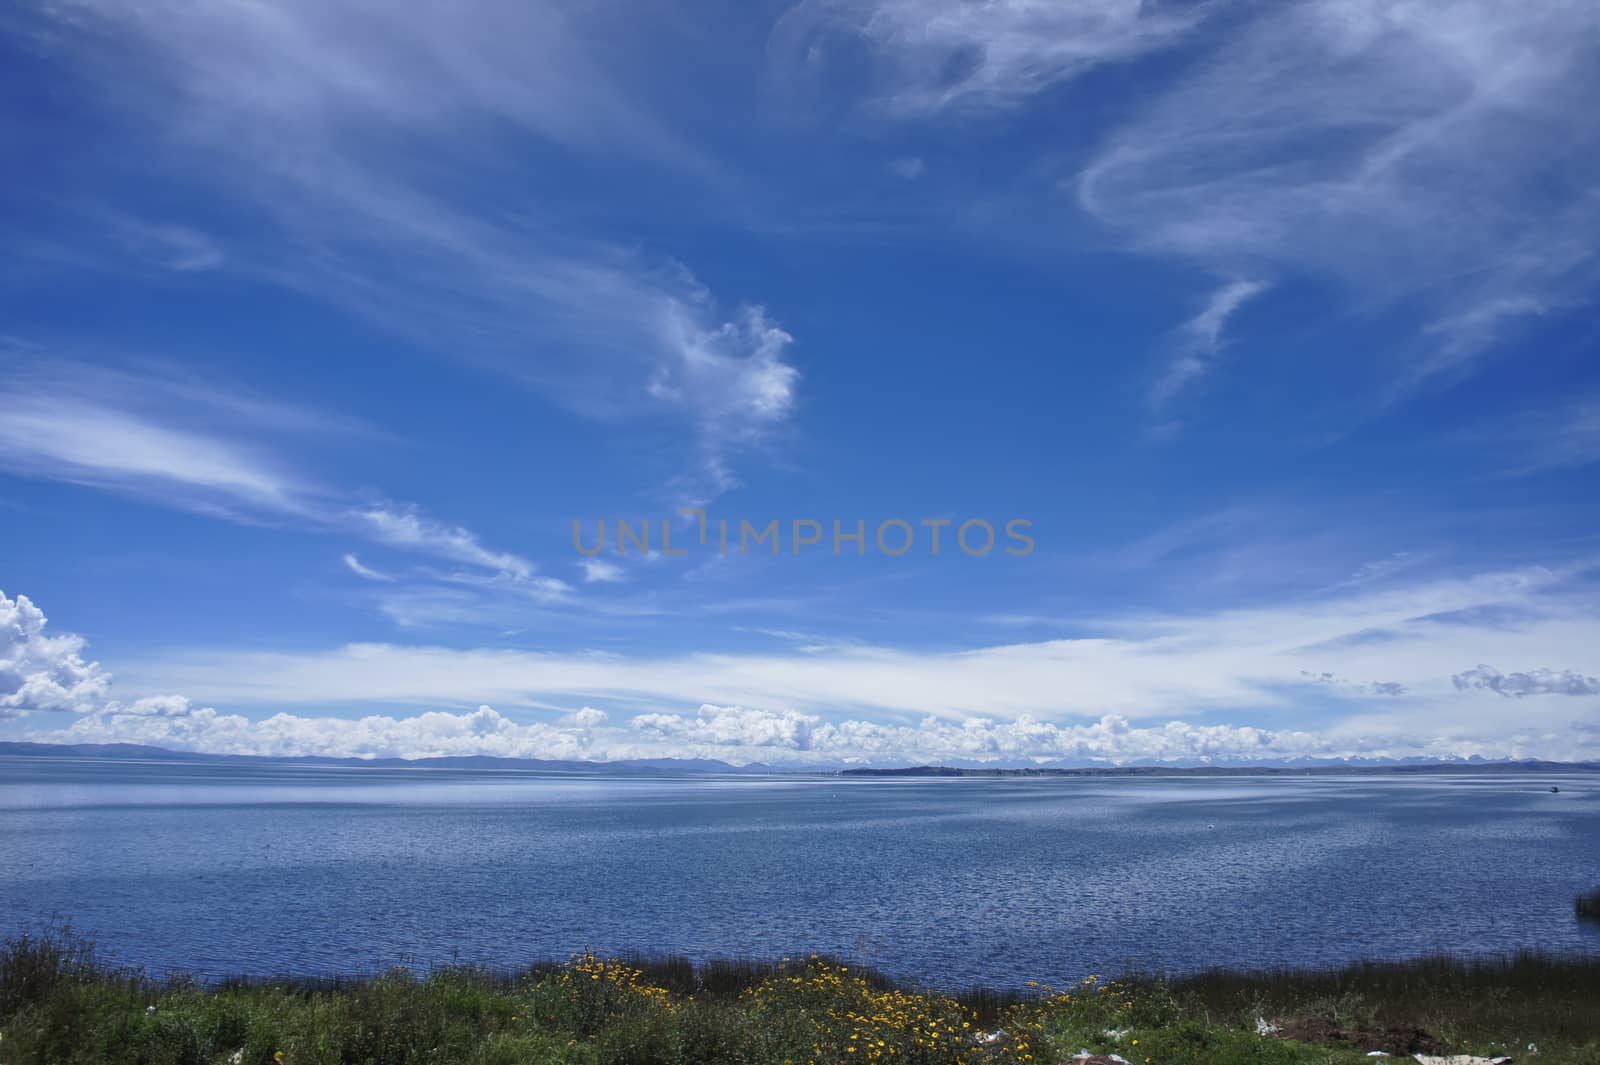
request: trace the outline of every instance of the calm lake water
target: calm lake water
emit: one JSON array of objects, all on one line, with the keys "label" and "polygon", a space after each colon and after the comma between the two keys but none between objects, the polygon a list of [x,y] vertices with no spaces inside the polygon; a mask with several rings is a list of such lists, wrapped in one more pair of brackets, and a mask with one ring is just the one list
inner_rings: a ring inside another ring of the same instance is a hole
[{"label": "calm lake water", "polygon": [[1320,964],[1437,952],[1600,951],[1600,936],[1574,921],[1573,896],[1600,885],[1600,775],[1049,780],[622,777],[526,773],[49,761],[0,758],[0,930],[9,935],[59,915],[97,938],[118,962],[207,974],[368,972],[401,962],[422,968],[457,958],[507,967],[584,950],[766,957],[829,951],[945,986],[1061,981],[1135,962],[1180,971],[1219,965]]}]

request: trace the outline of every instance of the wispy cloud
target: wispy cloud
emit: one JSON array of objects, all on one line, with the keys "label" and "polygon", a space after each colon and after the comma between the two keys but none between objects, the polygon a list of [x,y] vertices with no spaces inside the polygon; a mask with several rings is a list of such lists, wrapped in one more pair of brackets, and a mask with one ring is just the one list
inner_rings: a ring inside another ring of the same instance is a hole
[{"label": "wispy cloud", "polygon": [[586,583],[613,583],[622,581],[624,577],[623,567],[615,563],[601,559],[590,558],[579,561],[579,565]]},{"label": "wispy cloud", "polygon": [[1270,287],[1266,281],[1240,280],[1227,283],[1213,293],[1202,311],[1183,325],[1180,331],[1180,350],[1171,360],[1163,374],[1151,389],[1150,398],[1153,406],[1163,406],[1213,368],[1223,345],[1223,333],[1228,321],[1240,307]]},{"label": "wispy cloud", "polygon": [[[151,502],[240,521],[286,521],[328,533],[352,534],[385,546],[486,571],[488,577],[452,573],[446,580],[487,580],[511,584],[528,593],[548,597],[570,590],[562,581],[536,575],[537,565],[521,555],[487,548],[471,530],[434,521],[413,504],[363,501],[334,485],[316,484],[273,444],[282,437],[313,431],[347,433],[347,422],[187,379],[77,366],[62,362],[44,369],[14,362],[10,381],[0,387],[0,470],[134,495]],[[368,579],[389,580],[346,554],[346,567]]]},{"label": "wispy cloud", "polygon": [[[715,184],[715,167],[635,100],[651,96],[632,73],[597,58],[597,40],[617,27],[582,10],[484,0],[448,17],[426,4],[385,13],[378,33],[365,6],[352,2],[196,6],[163,0],[144,9],[98,0],[67,0],[48,36],[91,87],[120,101],[110,113],[129,140],[152,149],[126,161],[173,182],[200,183],[211,201],[235,209],[256,228],[251,257],[229,265],[335,302],[428,348],[509,376],[579,411],[599,417],[675,416],[687,423],[699,491],[730,483],[733,457],[791,416],[798,373],[786,360],[790,338],[757,308],[725,308],[673,258],[593,234],[573,232],[560,206],[531,193],[489,204],[442,180],[431,160],[448,155],[462,180],[537,156],[549,165],[580,171],[587,154],[601,153]],[[183,243],[179,221],[141,227],[153,241],[165,234]],[[200,266],[207,255],[195,244],[184,261]]]},{"label": "wispy cloud", "polygon": [[1549,407],[1517,412],[1496,412],[1491,430],[1469,437],[1470,443],[1494,449],[1504,474],[1513,476],[1575,468],[1600,463],[1600,396],[1588,395]]},{"label": "wispy cloud", "polygon": [[898,117],[923,117],[955,111],[979,115],[1013,105],[1101,65],[1138,56],[1173,44],[1209,14],[1213,4],[1130,3],[1125,0],[1081,0],[1071,3],[1041,3],[1036,0],[999,0],[978,4],[963,0],[806,0],[788,11],[774,33],[775,48],[783,57],[791,77],[823,79],[857,50],[851,46],[866,42],[875,65],[872,106]]},{"label": "wispy cloud", "polygon": [[205,232],[192,227],[136,218],[121,212],[94,209],[90,217],[124,246],[129,254],[151,265],[180,273],[198,272],[215,269],[224,264],[226,257],[219,243]]},{"label": "wispy cloud", "polygon": [[[1394,313],[1411,335],[1399,344],[1384,401],[1476,371],[1483,356],[1513,340],[1534,321],[1583,304],[1600,270],[1592,234],[1600,230],[1600,140],[1584,101],[1600,93],[1600,15],[1585,0],[1547,0],[1530,9],[1483,0],[1434,5],[1367,0],[1303,0],[1257,5],[1094,2],[1071,4],[950,0],[814,0],[794,6],[777,25],[771,49],[786,81],[830,85],[879,118],[899,120],[896,135],[972,129],[960,119],[1005,116],[1018,128],[1091,129],[1090,121],[1063,123],[1056,88],[1095,69],[1172,49],[1179,62],[1145,68],[1133,101],[1087,153],[1075,132],[1043,140],[995,137],[997,153],[1025,153],[1023,173],[1008,189],[987,188],[986,196],[1022,199],[1030,226],[1051,208],[1036,201],[1038,174],[1056,173],[1079,209],[1127,249],[1189,261],[1209,273],[1266,285],[1305,281],[1344,295],[1343,309],[1374,317]],[[1194,336],[1152,389],[1158,405],[1216,365],[1214,345]]]},{"label": "wispy cloud", "polygon": [[914,180],[922,176],[927,168],[924,159],[916,156],[895,159],[889,165],[891,172],[908,181]]},{"label": "wispy cloud", "polygon": [[1600,223],[1600,199],[1592,191],[1600,163],[1600,139],[1582,102],[1600,91],[1593,54],[1600,41],[1600,12],[1581,0],[1551,0],[1529,9],[1480,0],[1438,5],[1312,1],[1268,5],[1106,143],[1076,181],[1079,202],[1090,214],[1120,231],[1134,249],[1189,257],[1211,269],[1269,279],[1299,274],[1344,284],[1369,308],[1408,303],[1433,322],[1419,333],[1403,382],[1412,384],[1463,367],[1520,319],[1576,297],[1595,273],[1592,234]]},{"label": "wispy cloud", "polygon": [[307,654],[259,654],[187,648],[133,668],[145,686],[187,691],[211,701],[281,706],[298,703],[429,703],[634,700],[660,705],[728,705],[829,714],[850,708],[891,715],[929,715],[959,721],[975,715],[1006,719],[1028,715],[1044,720],[1117,713],[1133,718],[1206,713],[1301,714],[1303,691],[1323,673],[1353,679],[1352,685],[1320,689],[1355,713],[1378,684],[1405,688],[1403,699],[1384,691],[1390,732],[1421,719],[1435,728],[1445,710],[1483,729],[1503,726],[1492,706],[1463,701],[1452,680],[1462,661],[1481,661],[1492,655],[1558,658],[1577,666],[1590,659],[1598,620],[1582,589],[1593,587],[1582,568],[1506,571],[1462,579],[1420,582],[1213,613],[1076,621],[1082,637],[942,652],[837,644],[790,653],[699,654],[665,657],[519,652],[363,644]]},{"label": "wispy cloud", "polygon": [[532,562],[516,554],[489,550],[480,543],[475,534],[464,528],[443,525],[427,520],[413,507],[373,506],[355,511],[354,516],[379,542],[481,567],[517,578],[528,578],[535,568]]},{"label": "wispy cloud", "polygon": [[389,583],[394,581],[394,577],[373,569],[362,563],[354,553],[347,553],[342,556],[342,561],[351,572],[368,580],[379,582]]},{"label": "wispy cloud", "polygon": [[315,505],[316,489],[298,480],[257,446],[224,439],[197,428],[158,421],[91,396],[0,387],[0,466],[13,472],[126,491],[181,506],[242,514],[282,514],[308,516]]}]

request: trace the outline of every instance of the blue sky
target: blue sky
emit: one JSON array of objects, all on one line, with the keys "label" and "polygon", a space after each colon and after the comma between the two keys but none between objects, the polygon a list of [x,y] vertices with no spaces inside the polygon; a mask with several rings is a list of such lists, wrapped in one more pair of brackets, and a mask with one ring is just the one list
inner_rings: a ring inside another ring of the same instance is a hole
[{"label": "blue sky", "polygon": [[[347,755],[704,756],[782,764],[1455,756],[1600,757],[1600,401],[1593,294],[1600,234],[1600,11],[1576,0],[1205,2],[890,0],[705,4],[233,2],[59,0],[0,14],[0,231],[0,738],[141,742],[212,751]],[[670,524],[683,556],[579,555],[599,520]],[[700,547],[693,506],[715,522],[781,523],[780,556]],[[997,547],[978,557],[949,540],[964,521],[989,522]],[[902,556],[877,550],[873,530],[897,518],[916,535]],[[866,528],[866,553],[832,552],[832,522]],[[823,544],[792,551],[794,521],[819,521]],[[1026,521],[1032,550],[1008,555],[1010,520]]]}]

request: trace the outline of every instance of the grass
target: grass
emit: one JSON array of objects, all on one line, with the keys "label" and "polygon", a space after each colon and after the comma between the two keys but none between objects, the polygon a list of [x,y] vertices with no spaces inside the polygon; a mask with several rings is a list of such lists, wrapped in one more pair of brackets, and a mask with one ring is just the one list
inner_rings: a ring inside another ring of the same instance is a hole
[{"label": "grass", "polygon": [[951,995],[897,985],[880,974],[823,957],[694,964],[683,958],[610,960],[589,955],[512,974],[457,966],[420,975],[403,970],[363,979],[235,980],[204,986],[182,978],[156,979],[97,961],[93,947],[63,928],[11,939],[0,950],[0,1065],[333,1065],[566,1063],[570,1065],[1048,1065],[1081,1051],[1119,1055],[1136,1065],[1371,1065],[1366,1052],[1379,1046],[1513,1056],[1520,1062],[1600,1065],[1600,958],[1565,959],[1534,955],[1482,960],[1440,959],[1356,966],[1332,972],[1209,973],[1183,978],[1089,976],[1069,987]]}]

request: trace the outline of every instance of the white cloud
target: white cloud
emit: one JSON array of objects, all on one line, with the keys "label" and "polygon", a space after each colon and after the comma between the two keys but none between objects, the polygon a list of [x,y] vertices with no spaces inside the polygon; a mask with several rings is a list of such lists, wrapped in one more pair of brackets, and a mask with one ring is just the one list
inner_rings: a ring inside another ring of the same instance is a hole
[{"label": "white cloud", "polygon": [[380,542],[393,546],[416,550],[524,579],[530,577],[535,567],[530,561],[512,553],[492,551],[483,547],[474,534],[464,528],[441,525],[423,518],[414,507],[398,507],[386,505],[365,508],[355,512],[354,517]]},{"label": "white cloud", "polygon": [[1600,679],[1571,670],[1558,672],[1543,668],[1505,674],[1489,665],[1480,665],[1475,668],[1455,675],[1452,679],[1455,687],[1461,690],[1486,689],[1505,697],[1516,698],[1540,694],[1555,694],[1571,696],[1600,696]]},{"label": "white cloud", "polygon": [[1386,733],[1374,735],[1169,722],[1141,726],[1115,714],[1082,724],[1063,725],[1025,717],[1003,723],[982,717],[953,722],[930,718],[908,726],[853,720],[830,723],[815,715],[705,705],[695,715],[642,714],[620,727],[610,726],[603,712],[585,709],[551,723],[518,723],[485,705],[471,712],[432,711],[407,717],[375,715],[352,719],[277,714],[259,721],[206,708],[175,716],[101,713],[81,716],[65,728],[28,733],[36,741],[72,743],[129,742],[214,753],[290,756],[413,758],[476,755],[549,759],[714,758],[742,764],[758,761],[783,767],[828,764],[1058,763],[1253,762],[1301,758],[1530,757],[1565,759],[1595,756],[1600,744],[1579,722],[1556,728],[1522,729],[1511,735]]},{"label": "white cloud", "polygon": [[783,360],[794,339],[769,319],[762,308],[747,308],[733,321],[712,325],[694,303],[670,304],[662,324],[667,348],[675,357],[660,363],[651,375],[647,391],[657,399],[692,412],[699,425],[699,461],[694,472],[683,477],[674,485],[683,506],[704,506],[739,483],[729,467],[729,455],[758,444],[789,418],[796,401],[799,371]]},{"label": "white cloud", "polygon": [[1600,200],[1592,191],[1600,163],[1600,139],[1587,102],[1600,92],[1600,9],[1585,0],[1542,0],[1531,5],[1507,5],[1494,0],[1311,0],[1266,5],[1107,143],[1076,183],[1081,206],[1146,251],[1191,257],[1209,268],[1258,278],[1303,273],[1348,285],[1367,308],[1406,301],[1435,319],[1407,373],[1410,383],[1462,366],[1518,320],[1580,296],[1594,272],[1593,234],[1600,226]]},{"label": "white cloud", "polygon": [[[670,257],[571,233],[565,206],[529,191],[484,201],[452,194],[430,160],[449,157],[461,173],[584,165],[592,154],[607,153],[716,186],[721,180],[706,159],[634,101],[655,98],[644,67],[611,62],[619,23],[587,5],[523,5],[505,0],[477,0],[460,12],[421,3],[385,11],[380,24],[359,0],[289,0],[269,5],[199,5],[163,0],[137,8],[111,0],[68,0],[49,9],[58,16],[48,37],[87,81],[122,101],[110,118],[151,152],[140,160],[171,181],[205,180],[207,193],[269,226],[233,268],[334,302],[444,355],[488,367],[588,415],[609,418],[674,414],[690,425],[697,483],[715,491],[735,453],[790,416],[796,371],[783,360],[789,338],[754,307],[725,309]],[[636,13],[628,28],[648,33],[648,14]]]},{"label": "white cloud", "polygon": [[47,617],[23,594],[11,601],[0,590],[0,712],[63,711],[85,712],[94,708],[104,699],[110,678],[96,662],[85,662],[82,656],[86,641],[74,634],[46,635]]},{"label": "white cloud", "polygon": [[45,741],[74,743],[125,742],[226,754],[257,754],[304,757],[409,758],[473,755],[570,759],[589,758],[589,736],[581,726],[518,725],[486,705],[474,711],[459,713],[433,711],[402,718],[380,715],[351,719],[277,714],[259,721],[205,707],[177,716],[104,712],[88,715],[59,730],[31,733]]},{"label": "white cloud", "polygon": [[799,372],[782,359],[793,338],[768,319],[762,307],[746,309],[736,320],[707,328],[702,318],[677,303],[671,306],[664,325],[669,337],[669,347],[679,358],[658,368],[648,387],[653,395],[668,401],[686,403],[702,413],[714,437],[739,442],[742,437],[759,435],[771,424],[784,420],[792,411]]},{"label": "white cloud", "polygon": [[[1314,717],[1334,723],[1384,707],[1362,726],[1370,736],[1409,730],[1434,737],[1462,730],[1488,737],[1510,734],[1497,697],[1458,690],[1452,679],[1462,663],[1500,655],[1586,662],[1600,643],[1600,619],[1586,593],[1593,575],[1578,567],[1495,572],[1469,578],[1338,589],[1326,595],[1215,613],[1072,621],[1083,637],[935,652],[852,645],[748,653],[659,656],[533,652],[367,644],[297,654],[214,651],[191,647],[129,667],[144,687],[191,692],[209,701],[239,705],[416,703],[449,706],[468,700],[513,706],[600,700],[648,706],[658,729],[704,735],[709,723],[683,718],[661,707],[732,705],[780,716],[763,727],[799,727],[787,712],[828,716],[851,712],[877,717],[1062,721],[1117,713],[1132,720],[1202,716],[1304,719],[1308,691],[1320,692]],[[1530,707],[1514,725],[1553,727],[1571,713],[1572,700]],[[1313,678],[1323,673],[1363,679],[1351,685],[1321,685]]]},{"label": "white cloud", "polygon": [[1217,290],[1209,300],[1203,311],[1184,325],[1184,332],[1207,350],[1214,353],[1220,344],[1223,330],[1230,317],[1245,303],[1269,287],[1268,283],[1260,281],[1242,280],[1229,283]]},{"label": "white cloud", "polygon": [[129,704],[112,701],[95,712],[102,716],[121,716],[169,718],[185,718],[197,713],[206,714],[207,710],[195,707],[186,697],[175,695],[158,695],[142,697]]},{"label": "white cloud", "polygon": [[1204,309],[1181,328],[1181,347],[1151,391],[1151,402],[1157,406],[1163,405],[1212,368],[1222,347],[1224,329],[1228,321],[1240,307],[1270,287],[1269,283],[1256,280],[1239,280],[1225,284],[1211,295]]},{"label": "white cloud", "polygon": [[[840,762],[1241,759],[1366,756],[1594,757],[1600,736],[1577,727],[1600,711],[1600,683],[1576,671],[1502,675],[1486,666],[1453,677],[1440,662],[1486,646],[1512,653],[1593,654],[1597,622],[1591,606],[1560,594],[1571,574],[1523,572],[1204,618],[1151,618],[1095,638],[937,654],[860,648],[794,656],[698,656],[652,660],[597,654],[563,655],[359,645],[325,655],[186,654],[158,671],[166,683],[239,705],[432,702],[459,707],[466,692],[495,692],[530,710],[589,696],[636,709],[622,722],[591,705],[547,722],[519,723],[484,705],[469,713],[443,709],[408,716],[320,717],[278,712],[259,720],[167,695],[98,705],[110,678],[81,659],[82,641],[72,635],[42,638],[43,618],[22,596],[11,607],[8,685],[26,696],[3,704],[29,710],[72,709],[80,716],[66,727],[28,730],[29,738],[60,742],[135,742],[227,753],[414,757],[457,753],[552,758],[708,757],[793,764]],[[1316,727],[1195,721],[1198,715],[1294,716],[1312,685],[1337,705],[1319,707]],[[1521,604],[1528,617],[1509,629],[1466,621],[1490,604]],[[1561,692],[1569,698],[1524,701],[1508,721],[1500,696]],[[691,692],[742,692],[752,697],[707,703]],[[1338,661],[1339,671],[1306,677],[1311,659]],[[1338,681],[1340,675],[1398,677],[1361,686]],[[695,713],[639,707],[698,706]]]},{"label": "white cloud", "polygon": [[699,746],[715,746],[743,748],[774,747],[792,750],[810,749],[813,731],[823,726],[819,718],[791,710],[775,711],[737,707],[720,707],[706,704],[691,718],[675,714],[653,713],[634,716],[629,725],[642,732]]},{"label": "white cloud", "polygon": [[806,0],[787,13],[773,36],[779,50],[787,53],[794,76],[822,79],[830,75],[834,50],[848,53],[852,39],[867,43],[876,67],[875,106],[897,117],[924,117],[951,110],[981,114],[1015,104],[1103,64],[1132,58],[1173,44],[1207,15],[1213,5],[1133,2],[1126,0],[984,0]]},{"label": "white cloud", "polygon": [[[515,586],[516,592],[550,600],[572,590],[562,581],[537,575],[534,563],[518,554],[487,548],[471,530],[430,520],[413,504],[352,502],[333,487],[317,485],[294,471],[267,440],[333,432],[348,434],[364,430],[332,418],[198,383],[76,365],[62,361],[43,369],[20,361],[5,364],[10,379],[0,386],[0,470],[132,494],[162,504],[236,520],[285,519],[319,531],[358,534],[378,543],[490,571],[490,580]],[[386,582],[391,579],[346,554],[344,564],[363,577]],[[448,579],[462,584],[485,578],[453,573]]]},{"label": "white cloud", "polygon": [[568,716],[567,722],[582,729],[591,729],[607,723],[610,717],[605,711],[588,707],[584,707]]},{"label": "white cloud", "polygon": [[389,575],[373,569],[363,564],[355,554],[347,553],[342,556],[342,561],[349,570],[357,575],[369,580],[388,583],[393,582],[394,578]]},{"label": "white cloud", "polygon": [[583,573],[584,580],[588,583],[610,583],[619,582],[624,579],[624,571],[620,565],[603,559],[593,558],[587,558],[581,560],[578,564]]},{"label": "white cloud", "polygon": [[301,514],[307,510],[306,490],[257,450],[198,431],[155,422],[105,404],[66,395],[30,394],[0,388],[0,466],[14,472],[152,495],[174,502]]}]

